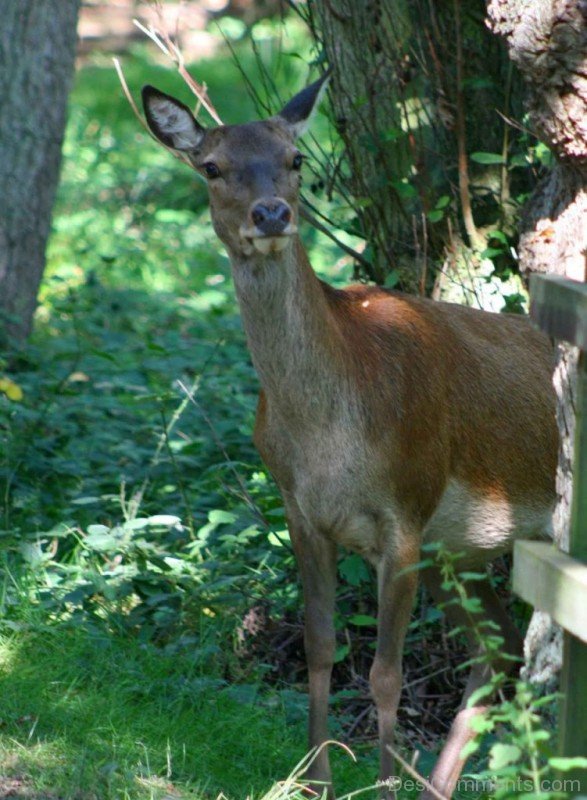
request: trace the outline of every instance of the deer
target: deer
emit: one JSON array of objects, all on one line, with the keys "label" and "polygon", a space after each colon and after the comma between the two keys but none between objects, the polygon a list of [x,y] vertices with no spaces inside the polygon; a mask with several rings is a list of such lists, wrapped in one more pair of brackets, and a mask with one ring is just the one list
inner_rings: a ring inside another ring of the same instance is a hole
[{"label": "deer", "polygon": [[[336,640],[333,621],[339,546],[359,554],[372,564],[377,578],[377,644],[368,679],[378,718],[381,784],[387,797],[395,797],[393,742],[402,682],[402,649],[420,577],[436,602],[443,603],[450,623],[465,628],[472,648],[480,647],[471,632],[470,617],[443,585],[439,567],[418,570],[423,543],[440,542],[465,565],[484,570],[492,559],[511,550],[515,539],[551,536],[558,440],[551,375],[552,343],[521,315],[493,313],[363,284],[337,289],[317,278],[299,237],[302,153],[296,143],[307,129],[327,83],[327,73],[299,92],[274,116],[241,124],[204,128],[183,102],[147,84],[141,94],[148,127],[157,140],[183,158],[207,181],[213,228],[227,250],[247,344],[261,387],[253,436],[255,445],[280,489],[301,581],[304,605],[304,642],[309,684],[309,746],[317,753],[306,774],[310,786],[333,797],[328,751],[328,701]],[[484,707],[467,705],[469,696],[489,679],[490,666],[474,661],[460,706],[422,797],[451,796],[465,762],[460,752],[474,734],[470,722]],[[479,581],[472,590],[504,642],[504,653],[521,654],[521,636],[489,581]],[[512,667],[504,656],[504,671]]]}]

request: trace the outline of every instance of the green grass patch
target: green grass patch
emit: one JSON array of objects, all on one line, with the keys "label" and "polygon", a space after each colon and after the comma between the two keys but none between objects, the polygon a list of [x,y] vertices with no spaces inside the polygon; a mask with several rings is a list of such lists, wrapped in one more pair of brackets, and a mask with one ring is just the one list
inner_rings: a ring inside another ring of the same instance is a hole
[{"label": "green grass patch", "polygon": [[3,702],[0,747],[5,764],[3,772],[29,778],[37,792],[66,798],[151,798],[175,793],[214,798],[221,790],[229,797],[239,798],[265,791],[276,777],[286,777],[296,760],[303,755],[303,726],[298,715],[292,721],[277,695],[260,697],[258,686],[228,687],[222,679],[203,675],[197,659],[188,651],[167,654],[156,647],[82,628],[63,627],[3,638],[0,647],[2,670],[0,686]]}]

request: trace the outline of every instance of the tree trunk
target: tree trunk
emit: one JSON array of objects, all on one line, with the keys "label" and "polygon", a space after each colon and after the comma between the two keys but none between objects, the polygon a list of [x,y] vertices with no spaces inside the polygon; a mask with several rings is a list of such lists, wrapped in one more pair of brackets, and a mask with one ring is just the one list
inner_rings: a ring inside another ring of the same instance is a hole
[{"label": "tree trunk", "polygon": [[[488,33],[483,20],[484,6],[480,0],[455,0],[442,4],[421,0],[308,0],[309,24],[333,70],[330,92],[335,120],[345,148],[344,169],[338,170],[335,184],[345,198],[351,196],[359,231],[369,244],[367,256],[374,267],[368,277],[381,283],[393,269],[405,290],[429,294],[433,289],[436,265],[450,258],[452,268],[461,242],[467,242],[473,252],[487,247],[480,218],[484,214],[484,226],[495,229],[496,222],[487,218],[487,197],[500,179],[500,168],[468,164],[468,154],[477,151],[501,152],[507,145],[509,132],[494,108],[516,114],[519,107],[521,80],[511,68],[502,44]],[[448,283],[457,283],[453,268]],[[509,180],[507,168],[501,172]]]},{"label": "tree trunk", "polygon": [[319,1],[310,4],[315,10],[314,32],[318,31],[326,51],[328,62],[333,68],[332,95],[337,128],[345,144],[349,170],[347,183],[356,204],[358,222],[370,245],[370,259],[373,265],[372,279],[382,283],[390,265],[397,261],[397,244],[406,228],[400,182],[402,177],[409,174],[410,156],[407,133],[401,129],[399,107],[401,78],[398,73],[399,48],[393,44],[395,36],[404,41],[409,33],[410,22],[403,0],[397,4],[392,21],[385,4],[363,0],[345,0],[341,2]]},{"label": "tree trunk", "polygon": [[2,102],[0,106],[0,183],[2,190],[0,197],[0,338],[22,340],[30,332],[39,286],[45,263],[45,248],[50,228],[52,207],[58,181],[68,93],[73,73],[79,0],[6,0],[2,5],[2,23],[0,27],[0,79],[2,83]]},{"label": "tree trunk", "polygon": [[[582,281],[586,281],[587,238],[587,0],[490,0],[488,7],[490,25],[495,32],[506,38],[511,59],[518,65],[528,84],[528,104],[531,122],[540,137],[551,149],[556,159],[555,165],[530,198],[524,211],[519,252],[523,272],[553,272]],[[565,550],[568,546],[572,483],[572,464],[578,351],[565,343],[559,343],[557,348],[554,384],[558,399],[558,419],[561,442],[557,475],[557,505],[553,519],[556,542]],[[561,660],[561,633],[546,614],[535,612],[526,641],[526,675],[531,679],[553,685]]]}]

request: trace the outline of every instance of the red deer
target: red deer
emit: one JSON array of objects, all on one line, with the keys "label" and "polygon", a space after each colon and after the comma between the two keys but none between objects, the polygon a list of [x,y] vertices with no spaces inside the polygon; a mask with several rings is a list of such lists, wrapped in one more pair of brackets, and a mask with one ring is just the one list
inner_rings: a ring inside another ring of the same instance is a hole
[{"label": "red deer", "polygon": [[[327,740],[327,707],[335,644],[333,620],[338,545],[351,549],[373,564],[378,578],[378,640],[369,680],[378,715],[381,781],[393,775],[392,741],[402,682],[402,650],[418,581],[418,570],[407,568],[419,562],[422,542],[439,541],[452,551],[464,553],[463,564],[477,567],[510,550],[514,539],[548,535],[553,502],[557,443],[549,341],[521,316],[490,313],[364,285],[338,290],[317,279],[298,236],[301,154],[294,142],[305,130],[325,83],[324,77],[301,91],[276,115],[266,120],[204,129],[184,104],[152,87],[143,87],[143,101],[149,127],[159,142],[181,153],[208,182],[213,228],[228,250],[246,338],[262,386],[253,440],[280,488],[302,581],[305,606],[305,647],[309,676],[309,741],[312,748]],[[479,709],[465,707],[468,696],[489,677],[487,664],[472,667],[463,702],[430,780],[438,791],[449,797],[463,766],[460,751],[472,735],[467,722]],[[520,652],[520,637],[489,583],[481,582],[475,586],[487,616],[500,628],[507,652]],[[332,784],[328,756],[324,747],[310,769],[310,780]],[[434,598],[447,601],[434,567],[422,575]],[[446,611],[453,624],[467,625],[467,616],[459,606],[449,605]]]}]

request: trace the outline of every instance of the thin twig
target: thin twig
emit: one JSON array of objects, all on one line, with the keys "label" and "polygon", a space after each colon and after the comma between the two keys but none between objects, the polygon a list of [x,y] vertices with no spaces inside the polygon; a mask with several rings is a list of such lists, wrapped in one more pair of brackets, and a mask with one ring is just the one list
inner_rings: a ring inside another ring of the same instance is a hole
[{"label": "thin twig", "polygon": [[131,93],[122,70],[119,60],[114,57],[113,62],[124,93],[136,117],[142,126],[151,138],[167,150],[173,156],[187,165],[192,165],[187,154],[177,151],[158,140],[151,131],[146,121],[140,112]]},{"label": "thin twig", "polygon": [[[507,162],[509,147],[509,135],[510,131],[508,123],[504,124],[502,147],[502,159],[500,181],[500,205],[504,210],[510,198],[510,187],[508,166]],[[510,60],[508,67],[506,83],[504,93],[504,112],[509,109],[511,94],[511,90],[513,70],[513,64]]]},{"label": "thin twig", "polygon": [[407,683],[403,686],[403,690],[406,690],[415,686],[419,684],[427,681],[436,676],[444,673],[450,670],[451,668],[450,664],[449,664],[431,673],[426,674]]},{"label": "thin twig", "polygon": [[344,251],[358,261],[363,266],[370,269],[372,266],[368,260],[363,257],[360,253],[344,243],[333,233],[326,226],[319,222],[317,218],[305,207],[301,205],[299,214],[314,227],[319,231],[323,233],[333,241]]},{"label": "thin twig", "polygon": [[353,735],[355,731],[366,716],[371,712],[372,708],[371,704],[368,704],[354,719],[350,727],[346,733],[346,737],[350,739]]},{"label": "thin twig", "polygon": [[[177,70],[185,82],[201,104],[216,123],[222,125],[222,120],[208,97],[205,85],[198,83],[191,75],[185,67],[185,60],[181,51],[168,32],[163,15],[161,4],[158,0],[153,0],[152,5],[157,15],[161,30],[157,30],[151,24],[147,27],[137,19],[133,19],[133,23],[160,48],[165,55],[176,64]],[[180,24],[177,20],[177,29]]]},{"label": "thin twig", "polygon": [[150,130],[146,121],[139,111],[137,106],[131,93],[122,70],[119,59],[114,56],[113,62],[125,95],[137,119],[150,136],[155,140],[154,136]]},{"label": "thin twig", "polygon": [[516,120],[513,119],[504,114],[500,109],[494,108],[495,112],[510,126],[518,130],[523,133],[528,135],[534,138],[539,138],[536,132],[523,125]]},{"label": "thin twig", "polygon": [[414,779],[422,783],[425,788],[438,800],[450,800],[446,796],[441,793],[427,780],[419,773],[406,761],[399,754],[391,745],[387,745],[387,748],[393,756],[400,764],[405,771]]},{"label": "thin twig", "polygon": [[206,423],[218,448],[222,453],[242,492],[242,496],[246,503],[267,530],[272,530],[270,525],[251,495],[246,485],[242,476],[234,466],[233,462],[228,453],[210,418],[196,398],[192,390],[186,386],[181,380],[177,380],[177,384],[185,394],[188,400],[196,407]]},{"label": "thin twig", "polygon": [[481,241],[473,217],[469,184],[468,164],[467,160],[463,80],[463,56],[460,5],[460,0],[453,0],[455,27],[456,55],[456,133],[457,139],[459,187],[463,220],[471,248],[475,250],[480,249]]}]

